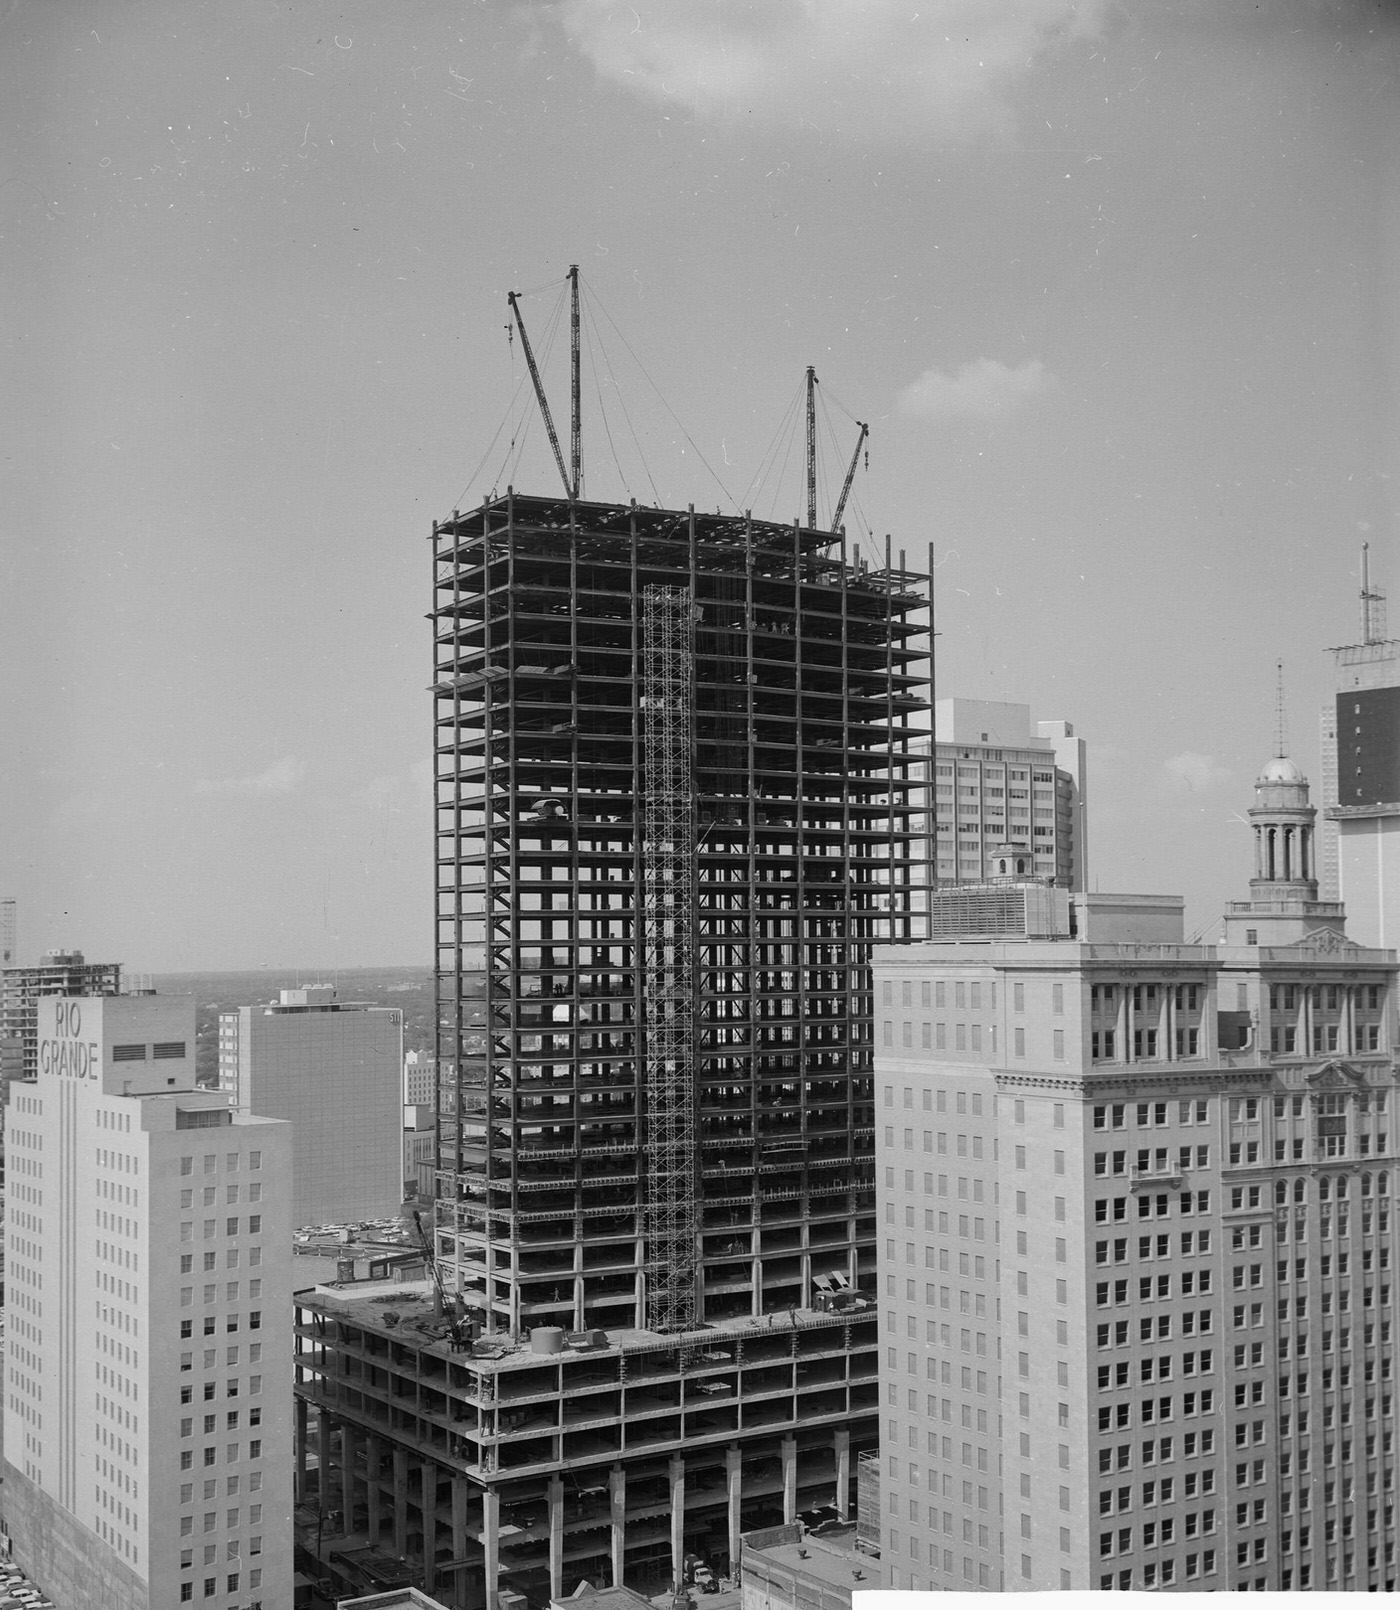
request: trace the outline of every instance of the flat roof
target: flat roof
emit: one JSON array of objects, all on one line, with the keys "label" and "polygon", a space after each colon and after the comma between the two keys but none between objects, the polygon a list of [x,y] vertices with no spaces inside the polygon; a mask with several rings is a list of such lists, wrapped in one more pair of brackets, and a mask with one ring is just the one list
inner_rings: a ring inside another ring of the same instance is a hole
[{"label": "flat roof", "polygon": [[870,1556],[856,1548],[856,1527],[851,1525],[849,1530],[821,1536],[809,1533],[798,1541],[779,1543],[757,1548],[746,1542],[744,1549],[745,1564],[755,1561],[769,1568],[777,1567],[794,1575],[816,1579],[828,1586],[847,1592],[879,1587],[879,1570]]},{"label": "flat roof", "polygon": [[[565,1346],[561,1354],[535,1352],[528,1338],[516,1342],[504,1336],[480,1339],[475,1345],[484,1351],[452,1352],[448,1319],[433,1313],[434,1286],[429,1278],[419,1281],[357,1281],[352,1289],[314,1285],[293,1293],[297,1305],[378,1332],[407,1345],[434,1351],[484,1373],[532,1367],[563,1357],[600,1358],[627,1352],[663,1349],[683,1344],[716,1349],[718,1364],[730,1356],[720,1351],[727,1341],[798,1330],[834,1328],[849,1319],[874,1319],[877,1306],[872,1298],[838,1313],[799,1308],[757,1317],[748,1316],[716,1321],[698,1330],[673,1334],[621,1327],[600,1332],[607,1338],[605,1346]],[[392,1324],[385,1324],[385,1315],[398,1310],[400,1318]]]}]

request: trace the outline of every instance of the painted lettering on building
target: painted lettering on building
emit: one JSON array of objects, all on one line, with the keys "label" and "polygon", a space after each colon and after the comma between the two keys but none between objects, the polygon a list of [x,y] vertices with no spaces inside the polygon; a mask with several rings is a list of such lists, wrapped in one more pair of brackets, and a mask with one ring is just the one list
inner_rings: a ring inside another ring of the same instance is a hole
[{"label": "painted lettering on building", "polygon": [[82,1003],[75,999],[60,999],[55,1004],[55,1037],[41,1039],[38,1046],[38,1067],[41,1075],[95,1080],[99,1078],[100,1060],[100,1042],[82,1039]]}]

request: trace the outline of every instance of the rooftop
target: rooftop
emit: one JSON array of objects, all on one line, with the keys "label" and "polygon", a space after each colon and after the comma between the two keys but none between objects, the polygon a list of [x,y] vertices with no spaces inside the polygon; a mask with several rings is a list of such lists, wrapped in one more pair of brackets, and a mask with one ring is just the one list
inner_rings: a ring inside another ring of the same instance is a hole
[{"label": "rooftop", "polygon": [[316,1285],[295,1293],[297,1305],[362,1328],[380,1332],[396,1341],[463,1362],[480,1372],[493,1373],[538,1366],[564,1356],[608,1357],[619,1354],[674,1348],[683,1340],[715,1349],[717,1363],[727,1362],[731,1355],[721,1350],[726,1340],[839,1326],[848,1319],[874,1315],[874,1303],[859,1297],[842,1313],[799,1308],[754,1318],[749,1316],[718,1321],[683,1336],[638,1329],[591,1330],[578,1335],[596,1340],[567,1343],[562,1354],[535,1351],[528,1338],[517,1340],[501,1335],[475,1341],[468,1353],[453,1352],[447,1318],[433,1313],[433,1285],[428,1280],[359,1282],[350,1290]]},{"label": "rooftop", "polygon": [[879,1587],[879,1572],[869,1556],[856,1548],[857,1527],[851,1524],[817,1534],[795,1526],[771,1529],[778,1534],[799,1533],[795,1538],[763,1543],[764,1533],[750,1534],[744,1538],[744,1566],[748,1573],[756,1563],[770,1572],[775,1568],[847,1593]]}]

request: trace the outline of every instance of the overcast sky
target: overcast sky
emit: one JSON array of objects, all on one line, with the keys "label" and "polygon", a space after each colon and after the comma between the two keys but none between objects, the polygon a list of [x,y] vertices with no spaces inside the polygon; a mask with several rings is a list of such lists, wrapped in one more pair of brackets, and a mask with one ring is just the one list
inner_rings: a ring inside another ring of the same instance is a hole
[{"label": "overcast sky", "polygon": [[790,519],[802,510],[801,448],[784,433],[805,365],[816,365],[824,396],[823,518],[863,419],[873,432],[847,523],[939,566],[940,694],[1028,702],[1036,717],[1069,719],[1090,744],[1092,877],[1101,889],[1184,893],[1190,932],[1247,891],[1250,784],[1275,743],[1275,661],[1285,660],[1289,750],[1317,781],[1317,719],[1334,645],[1356,640],[1359,545],[1400,607],[1395,518],[1400,451],[1400,35],[1389,5],[1239,0],[684,0],[539,4],[459,0],[13,0],[0,6],[0,223],[5,281],[0,583],[0,893],[19,898],[21,958],[61,944],[141,970],[429,963],[431,956],[429,522],[508,484],[553,493],[558,475],[526,404],[504,296],[517,289],[563,415],[566,339],[548,340],[568,264],[581,264],[587,317],[585,491]]}]

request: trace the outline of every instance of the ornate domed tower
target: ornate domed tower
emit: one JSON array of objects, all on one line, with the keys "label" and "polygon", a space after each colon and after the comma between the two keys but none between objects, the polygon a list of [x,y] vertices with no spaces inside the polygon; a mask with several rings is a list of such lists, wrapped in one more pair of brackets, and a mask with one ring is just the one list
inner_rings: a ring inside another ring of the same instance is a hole
[{"label": "ornate domed tower", "polygon": [[1313,849],[1316,809],[1309,803],[1309,786],[1303,773],[1290,758],[1279,755],[1268,761],[1255,783],[1255,805],[1248,811],[1254,837],[1254,873],[1250,884],[1252,897],[1258,900],[1316,899],[1318,890]]},{"label": "ornate domed tower", "polygon": [[1296,763],[1279,753],[1266,763],[1255,783],[1255,802],[1248,814],[1254,837],[1254,871],[1250,883],[1250,900],[1227,903],[1223,939],[1227,945],[1290,945],[1325,928],[1340,936],[1344,926],[1344,908],[1340,903],[1319,901],[1314,856],[1314,837],[1317,812],[1310,802],[1308,781]]}]

